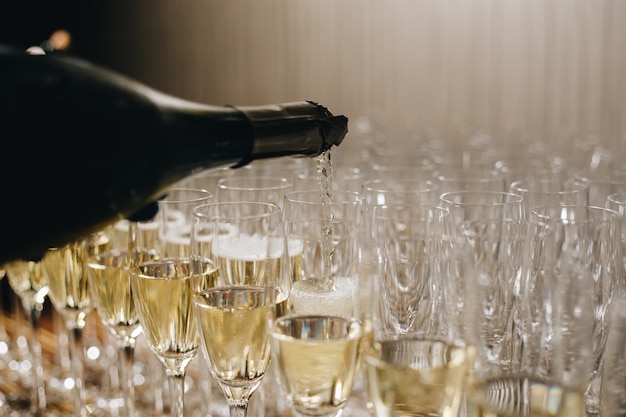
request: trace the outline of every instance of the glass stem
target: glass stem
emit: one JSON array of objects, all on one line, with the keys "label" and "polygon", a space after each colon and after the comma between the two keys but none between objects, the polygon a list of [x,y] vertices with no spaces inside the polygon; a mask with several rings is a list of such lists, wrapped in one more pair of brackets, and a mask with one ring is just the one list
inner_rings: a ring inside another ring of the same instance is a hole
[{"label": "glass stem", "polygon": [[69,339],[70,356],[74,381],[74,417],[87,417],[86,402],[86,391],[84,383],[84,363],[83,338],[83,328],[79,326],[71,326],[69,329]]},{"label": "glass stem", "polygon": [[148,372],[150,376],[149,389],[150,389],[153,402],[153,412],[157,415],[164,415],[164,394],[163,371],[163,366],[155,355],[150,352],[147,360]]},{"label": "glass stem", "polygon": [[180,373],[172,372],[168,371],[168,378],[170,391],[171,405],[171,417],[183,417],[184,403],[184,385],[185,373]]},{"label": "glass stem", "polygon": [[31,399],[31,406],[34,411],[41,412],[45,410],[47,406],[44,375],[42,347],[40,341],[40,322],[43,305],[37,302],[33,302],[29,310],[29,315],[31,326],[31,341],[30,339],[32,368],[31,369],[32,378]]},{"label": "glass stem", "polygon": [[125,417],[135,417],[135,398],[134,383],[133,366],[134,362],[135,340],[134,338],[125,338],[120,344],[120,371],[125,403]]},{"label": "glass stem", "polygon": [[248,403],[247,401],[228,401],[229,409],[229,413],[230,417],[246,417],[247,415]]}]

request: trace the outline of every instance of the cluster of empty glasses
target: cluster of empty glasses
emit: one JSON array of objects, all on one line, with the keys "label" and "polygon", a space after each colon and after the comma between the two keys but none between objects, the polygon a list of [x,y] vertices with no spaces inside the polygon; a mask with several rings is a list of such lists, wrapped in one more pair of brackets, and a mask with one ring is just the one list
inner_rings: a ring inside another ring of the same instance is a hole
[{"label": "cluster of empty glasses", "polygon": [[[200,173],[173,186],[160,202],[156,218],[147,222],[122,221],[62,248],[51,248],[40,262],[13,262],[2,266],[31,323],[29,375],[23,393],[4,392],[0,412],[41,416],[103,416],[324,417],[348,416],[509,417],[612,417],[626,415],[626,281],[625,256],[626,166],[612,149],[599,142],[553,151],[528,143],[512,150],[472,141],[456,146],[420,141],[408,150],[392,151],[371,131],[363,134],[360,151],[339,148],[316,159],[278,158],[235,169],[216,169]],[[71,371],[71,393],[58,399],[40,342],[40,316],[47,296],[66,327]],[[114,348],[116,361],[101,372],[117,371],[117,384],[94,391],[85,377],[87,347],[83,335],[93,311],[107,333],[102,348]],[[18,409],[14,398],[27,392]]]}]

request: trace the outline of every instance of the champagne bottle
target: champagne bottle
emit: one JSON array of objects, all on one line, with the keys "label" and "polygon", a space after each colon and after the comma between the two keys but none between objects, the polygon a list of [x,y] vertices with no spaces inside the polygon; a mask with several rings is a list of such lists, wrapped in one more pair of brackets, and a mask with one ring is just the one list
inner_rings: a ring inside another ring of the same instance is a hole
[{"label": "champagne bottle", "polygon": [[32,55],[0,45],[0,121],[5,149],[0,167],[0,187],[2,202],[0,234],[0,263],[15,259],[37,259],[50,247],[59,246],[154,205],[171,184],[198,171],[223,166],[239,167],[255,159],[288,156],[314,157],[341,143],[347,133],[347,117],[333,115],[322,105],[309,101],[246,107],[209,105],[185,100],[165,94],[123,75],[78,58],[64,54]]}]

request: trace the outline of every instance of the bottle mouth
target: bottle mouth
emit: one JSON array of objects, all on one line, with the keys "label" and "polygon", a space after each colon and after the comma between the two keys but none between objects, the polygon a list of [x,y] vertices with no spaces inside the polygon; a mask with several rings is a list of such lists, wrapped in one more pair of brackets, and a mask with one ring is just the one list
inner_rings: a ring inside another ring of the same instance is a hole
[{"label": "bottle mouth", "polygon": [[329,119],[321,121],[322,127],[325,133],[325,143],[329,145],[325,150],[329,148],[333,145],[338,146],[342,142],[346,135],[348,131],[348,120],[346,116],[341,115],[339,116],[334,116]]}]

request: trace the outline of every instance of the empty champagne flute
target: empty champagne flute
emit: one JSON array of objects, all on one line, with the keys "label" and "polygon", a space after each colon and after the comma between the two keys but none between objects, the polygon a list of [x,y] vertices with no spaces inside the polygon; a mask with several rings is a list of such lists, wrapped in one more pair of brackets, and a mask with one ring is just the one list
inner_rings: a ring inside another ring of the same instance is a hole
[{"label": "empty champagne flute", "polygon": [[471,220],[460,224],[461,236],[453,253],[455,258],[459,260],[463,255],[461,251],[467,250],[470,258],[466,264],[464,278],[466,282],[465,313],[472,312],[472,319],[479,322],[465,327],[464,340],[477,349],[477,362],[486,362],[504,369],[519,368],[521,338],[519,332],[520,323],[519,298],[519,291],[523,246],[526,229],[526,223],[520,218],[487,219]]},{"label": "empty champagne flute", "polygon": [[[620,243],[620,219],[618,213],[608,209],[584,205],[556,205],[537,206],[531,212],[524,250],[522,269],[522,302],[524,346],[522,369],[540,371],[549,376],[555,375],[563,379],[561,385],[570,390],[579,390],[582,384],[584,396],[575,392],[576,397],[584,400],[584,412],[594,414],[600,411],[599,391],[611,310],[614,300],[622,292],[622,261]],[[550,366],[546,371],[542,366]]]},{"label": "empty champagne flute", "polygon": [[[585,415],[585,391],[592,376],[597,358],[594,352],[599,341],[596,329],[593,263],[593,241],[584,206],[578,207],[554,205],[536,207],[529,216],[523,251],[521,289],[524,344],[522,366],[518,369],[509,369],[494,362],[479,360],[474,372],[468,399],[477,415],[524,417],[543,415],[581,417]],[[485,324],[480,318],[482,301],[478,291],[468,298],[467,325],[471,333],[478,334],[483,331]],[[480,280],[476,279],[473,285],[481,285]]]},{"label": "empty champagne flute", "polygon": [[[463,236],[463,225],[473,221],[501,221],[506,220],[521,221],[525,218],[523,199],[520,195],[504,192],[482,191],[474,190],[443,193],[440,197],[439,205],[449,210],[446,229],[443,238],[452,250],[460,244],[465,245],[467,236]],[[456,325],[450,325],[450,331],[458,331],[461,339],[465,325],[464,320],[464,312],[468,282],[468,276],[460,259],[451,254],[449,258],[449,276],[445,279],[448,301],[448,314],[456,321]],[[519,319],[515,319],[515,326],[519,326]],[[519,346],[512,348],[518,350]]]},{"label": "empty champagne flute", "polygon": [[445,299],[451,294],[444,291],[443,282],[448,278],[442,266],[446,264],[443,235],[449,213],[447,209],[432,205],[406,204],[386,204],[364,208],[364,220],[367,233],[362,244],[371,246],[368,258],[376,258],[379,266],[371,265],[372,270],[377,272],[374,289],[373,322],[373,341],[364,354],[363,365],[370,410],[377,417],[412,415],[417,416],[456,416],[462,405],[466,375],[470,363],[463,341],[454,339],[455,332],[447,330],[455,324],[446,313],[445,307],[451,300]]},{"label": "empty champagne flute", "polygon": [[284,195],[293,189],[293,183],[287,178],[275,176],[260,176],[236,175],[223,178],[217,181],[217,185],[216,198],[218,202],[229,201],[254,201],[271,203],[282,207]]},{"label": "empty champagne flute", "polygon": [[229,405],[230,417],[246,417],[250,399],[260,386],[268,370],[270,362],[269,322],[285,313],[290,282],[288,274],[286,243],[282,221],[282,212],[277,205],[267,203],[241,202],[221,202],[199,206],[194,209],[195,221],[192,235],[191,256],[194,269],[202,269],[202,265],[212,260],[217,268],[211,281],[205,281],[203,288],[195,294],[195,311],[203,349],[211,374],[218,384]]},{"label": "empty champagne flute", "polygon": [[443,227],[449,213],[447,209],[432,205],[410,204],[403,203],[391,204],[368,206],[364,210],[364,221],[370,225],[370,243],[379,247],[380,263],[380,275],[377,289],[379,308],[379,332],[389,334],[410,334],[433,335],[438,334],[439,330],[441,295],[442,289],[438,279],[438,269],[435,263],[438,249],[441,243]]},{"label": "empty champagne flute", "polygon": [[19,297],[26,314],[29,318],[30,328],[30,337],[29,341],[31,366],[29,383],[31,393],[29,415],[36,415],[41,416],[45,415],[47,404],[42,348],[40,340],[41,323],[40,322],[45,300],[48,293],[48,286],[41,262],[17,260],[6,263],[4,266],[10,286]]},{"label": "empty champagne flute", "polygon": [[363,182],[359,191],[364,197],[364,206],[375,205],[404,203],[419,204],[436,204],[440,193],[438,185],[433,181],[429,179],[407,178],[400,178],[398,179],[371,179]]},{"label": "empty champagne flute", "polygon": [[91,405],[87,403],[87,393],[85,385],[83,333],[87,316],[93,309],[85,261],[89,256],[106,251],[109,244],[108,238],[103,233],[95,233],[61,247],[50,248],[46,253],[41,261],[48,279],[49,291],[49,297],[54,307],[64,319],[69,335],[69,346],[73,377],[74,417],[84,417],[91,414],[93,410]]}]

